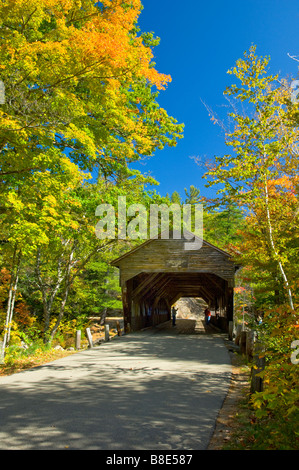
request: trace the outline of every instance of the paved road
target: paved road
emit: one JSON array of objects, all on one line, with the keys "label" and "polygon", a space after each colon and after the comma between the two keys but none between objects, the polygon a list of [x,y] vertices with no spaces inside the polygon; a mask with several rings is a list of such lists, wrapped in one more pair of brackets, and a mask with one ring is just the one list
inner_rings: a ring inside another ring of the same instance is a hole
[{"label": "paved road", "polygon": [[231,362],[222,338],[218,335],[198,335],[177,334],[180,327],[150,330],[124,336],[89,350],[83,351],[35,369],[0,378],[0,449],[37,450],[77,449],[84,450],[195,450],[206,449],[213,431],[218,413],[228,390],[231,374]]}]

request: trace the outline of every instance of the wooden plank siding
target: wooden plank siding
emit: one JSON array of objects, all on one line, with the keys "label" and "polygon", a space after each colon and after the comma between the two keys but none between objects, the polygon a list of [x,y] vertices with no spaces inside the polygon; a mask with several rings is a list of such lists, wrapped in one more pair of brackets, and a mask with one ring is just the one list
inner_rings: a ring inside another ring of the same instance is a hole
[{"label": "wooden plank siding", "polygon": [[211,308],[216,310],[229,321],[233,319],[233,291],[236,266],[229,254],[203,240],[202,248],[195,250],[185,250],[185,239],[157,239],[149,240],[115,260],[111,264],[118,267],[120,272],[120,283],[122,292],[125,328],[129,323],[131,329],[135,330],[160,323],[169,319],[171,314],[171,306],[181,297],[202,297]]}]

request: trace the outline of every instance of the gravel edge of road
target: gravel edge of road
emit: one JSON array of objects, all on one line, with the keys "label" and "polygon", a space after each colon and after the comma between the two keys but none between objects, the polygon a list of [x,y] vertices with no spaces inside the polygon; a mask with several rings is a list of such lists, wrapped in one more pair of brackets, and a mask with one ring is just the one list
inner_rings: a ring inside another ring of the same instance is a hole
[{"label": "gravel edge of road", "polygon": [[241,403],[249,393],[250,387],[249,379],[250,375],[249,370],[244,367],[245,363],[244,358],[236,350],[232,350],[232,342],[228,340],[224,340],[225,344],[228,349],[232,365],[232,374],[229,389],[217,418],[212,436],[208,445],[207,450],[222,450],[230,441],[234,432],[239,425],[236,420],[236,415],[240,413]]}]

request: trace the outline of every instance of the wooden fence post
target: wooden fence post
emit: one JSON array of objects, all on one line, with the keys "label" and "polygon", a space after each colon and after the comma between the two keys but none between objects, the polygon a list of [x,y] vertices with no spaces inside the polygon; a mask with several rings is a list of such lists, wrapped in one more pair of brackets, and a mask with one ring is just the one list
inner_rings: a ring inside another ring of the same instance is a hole
[{"label": "wooden fence post", "polygon": [[258,392],[262,392],[263,390],[263,381],[262,377],[259,377],[258,374],[262,372],[264,370],[265,366],[265,353],[263,345],[259,342],[260,343],[256,343],[256,345],[254,353],[254,365],[252,366],[251,373],[251,387],[250,392],[253,393]]},{"label": "wooden fence post", "polygon": [[253,357],[254,351],[254,346],[256,338],[256,332],[252,330],[246,332],[246,355],[249,359]]},{"label": "wooden fence post", "polygon": [[86,328],[86,333],[89,344],[89,347],[92,348],[93,348],[93,344],[92,337],[91,333],[90,328]]},{"label": "wooden fence post", "polygon": [[110,340],[109,333],[109,324],[105,324],[105,340],[106,342]]},{"label": "wooden fence post", "polygon": [[246,331],[241,331],[240,336],[239,344],[240,348],[240,353],[242,354],[246,354]]},{"label": "wooden fence post", "polygon": [[81,347],[81,330],[77,330],[76,332],[75,347],[76,349],[80,349]]},{"label": "wooden fence post", "polygon": [[239,323],[236,327],[236,331],[235,342],[236,345],[239,345],[240,338],[243,326],[240,324]]}]

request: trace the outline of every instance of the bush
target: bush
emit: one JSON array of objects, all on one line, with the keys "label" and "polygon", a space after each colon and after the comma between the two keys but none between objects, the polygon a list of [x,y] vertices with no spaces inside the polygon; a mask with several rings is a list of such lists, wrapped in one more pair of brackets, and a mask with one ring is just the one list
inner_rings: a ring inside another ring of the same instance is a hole
[{"label": "bush", "polygon": [[23,345],[11,345],[6,348],[5,357],[5,364],[11,366],[17,362],[21,361],[27,358],[38,355],[41,353],[49,351],[50,345],[43,344],[42,340],[39,340],[33,343],[28,346],[24,343]]},{"label": "bush", "polygon": [[291,360],[292,351],[291,346],[292,342],[299,338],[297,324],[298,317],[295,312],[284,306],[280,306],[266,312],[261,326],[259,330],[259,336],[265,345],[266,363],[265,370],[260,374],[263,379],[264,390],[252,395],[251,401],[255,415],[254,436],[255,448],[274,449],[279,450],[299,448],[299,431],[298,427],[299,417],[299,392],[298,388],[299,378],[299,364],[293,364]]}]

